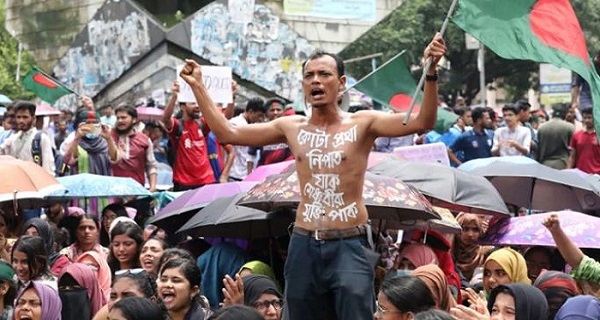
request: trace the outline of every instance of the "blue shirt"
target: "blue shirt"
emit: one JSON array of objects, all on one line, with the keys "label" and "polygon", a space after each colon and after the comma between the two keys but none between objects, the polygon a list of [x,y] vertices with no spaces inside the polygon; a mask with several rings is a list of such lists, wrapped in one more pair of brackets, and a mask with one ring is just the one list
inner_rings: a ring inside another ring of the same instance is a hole
[{"label": "blue shirt", "polygon": [[475,159],[492,157],[491,150],[493,143],[493,138],[494,132],[486,129],[481,135],[473,130],[464,132],[449,148],[455,153],[462,151],[463,153],[463,157],[462,161],[465,162]]}]

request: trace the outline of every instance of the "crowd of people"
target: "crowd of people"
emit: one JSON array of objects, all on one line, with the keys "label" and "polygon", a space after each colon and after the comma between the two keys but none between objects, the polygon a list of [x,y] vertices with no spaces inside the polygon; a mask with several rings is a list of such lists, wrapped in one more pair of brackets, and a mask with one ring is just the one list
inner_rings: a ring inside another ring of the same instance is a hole
[{"label": "crowd of people", "polygon": [[[208,238],[181,239],[145,222],[152,213],[151,204],[130,199],[100,199],[84,210],[71,203],[59,201],[25,211],[10,204],[0,204],[0,319],[66,320],[73,319],[174,319],[427,319],[600,319],[600,265],[596,251],[583,252],[565,235],[556,216],[550,214],[543,223],[556,241],[556,248],[536,247],[497,248],[479,245],[479,239],[488,228],[488,217],[462,212],[456,217],[463,231],[454,237],[432,230],[407,230],[401,238],[395,231],[366,228],[368,216],[361,199],[362,181],[369,151],[389,152],[402,145],[443,142],[454,167],[474,159],[496,156],[526,156],[557,169],[575,168],[590,174],[600,174],[600,152],[590,107],[553,105],[551,118],[543,111],[532,111],[525,100],[503,106],[501,118],[492,108],[468,107],[460,98],[451,109],[438,97],[436,64],[427,72],[422,112],[405,127],[399,125],[403,115],[370,110],[353,113],[338,111],[339,92],[345,83],[343,64],[336,55],[317,51],[303,65],[303,89],[313,109],[310,116],[297,115],[282,99],[250,99],[242,110],[234,105],[214,106],[202,84],[200,66],[188,60],[180,76],[192,87],[196,102],[179,102],[177,81],[160,121],[140,122],[135,106],[104,107],[100,118],[92,100],[84,96],[75,113],[65,110],[48,122],[35,115],[36,104],[19,100],[7,106],[0,138],[0,153],[36,163],[56,177],[84,173],[130,177],[155,192],[159,162],[172,167],[174,192],[195,189],[208,184],[242,180],[258,166],[295,159],[303,191],[329,179],[322,191],[336,198],[340,205],[325,205],[321,197],[305,194],[289,237],[255,240]],[[427,131],[433,127],[437,108],[448,108],[460,117],[448,132]],[[443,40],[437,35],[425,50],[424,57],[438,60],[446,52]],[[374,251],[382,256],[372,263]],[[328,155],[328,161],[314,155]],[[379,245],[371,246],[372,236]],[[231,84],[235,98],[236,83]]]}]

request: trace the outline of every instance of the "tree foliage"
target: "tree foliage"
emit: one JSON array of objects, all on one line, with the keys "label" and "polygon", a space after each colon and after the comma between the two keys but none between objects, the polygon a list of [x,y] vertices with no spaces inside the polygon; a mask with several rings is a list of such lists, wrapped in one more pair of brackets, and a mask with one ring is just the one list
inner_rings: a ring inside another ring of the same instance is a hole
[{"label": "tree foliage", "polygon": [[[4,26],[5,22],[4,0],[0,0],[0,43],[2,44],[0,47],[0,93],[5,95],[14,100],[17,99],[30,100],[34,98],[35,94],[26,90],[22,85],[20,81],[16,81],[16,73],[18,61],[18,41],[11,36]],[[28,54],[26,50],[23,50],[21,64],[21,79],[28,72],[35,63],[34,59]]]},{"label": "tree foliage", "polygon": [[[423,50],[436,32],[440,29],[446,13],[450,6],[451,0],[407,0],[380,22],[343,50],[340,54],[344,60],[376,53],[383,53],[381,62],[386,61],[402,50],[408,50],[408,64],[420,65]],[[469,102],[479,93],[479,72],[477,68],[477,50],[466,50],[464,32],[451,22],[444,36],[448,49],[446,57],[450,65],[450,69],[441,71],[440,93],[454,96],[463,95]],[[497,78],[503,78],[502,83],[507,91],[511,100],[522,97],[530,87],[537,87],[538,64],[530,61],[506,60],[499,57],[489,50],[486,50],[485,66],[486,70],[486,84]],[[600,49],[600,25],[594,22],[600,21],[600,0],[572,0],[572,4],[577,14],[585,34],[589,50],[593,54]],[[348,72],[359,79],[371,71],[371,64],[367,61],[348,64]]]}]

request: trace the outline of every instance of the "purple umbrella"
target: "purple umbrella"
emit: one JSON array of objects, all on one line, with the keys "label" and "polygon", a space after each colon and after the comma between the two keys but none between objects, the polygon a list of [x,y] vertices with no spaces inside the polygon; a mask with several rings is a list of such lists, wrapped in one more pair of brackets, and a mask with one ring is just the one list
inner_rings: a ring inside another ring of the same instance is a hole
[{"label": "purple umbrella", "polygon": [[186,223],[195,213],[216,199],[232,196],[245,192],[251,189],[258,182],[229,182],[227,183],[206,185],[197,189],[187,191],[160,210],[155,217],[151,218],[149,222],[163,229],[169,233],[173,233]]},{"label": "purple umbrella", "polygon": [[290,166],[294,164],[295,160],[290,160],[282,162],[260,166],[254,169],[243,181],[254,181],[259,182],[264,180],[269,176],[279,174],[287,171]]},{"label": "purple umbrella", "polygon": [[157,121],[161,119],[164,111],[162,109],[151,107],[137,107],[136,110],[138,114],[138,119],[141,120],[146,121],[150,121],[154,120]]},{"label": "purple umbrella", "polygon": [[[482,238],[481,243],[495,245],[524,245],[555,246],[555,243],[550,233],[542,224],[544,219],[549,213],[544,213],[506,219],[498,222],[491,227]],[[565,232],[573,241],[578,246],[582,248],[600,248],[600,218],[573,211],[552,212],[557,214],[560,220],[562,228]]]}]

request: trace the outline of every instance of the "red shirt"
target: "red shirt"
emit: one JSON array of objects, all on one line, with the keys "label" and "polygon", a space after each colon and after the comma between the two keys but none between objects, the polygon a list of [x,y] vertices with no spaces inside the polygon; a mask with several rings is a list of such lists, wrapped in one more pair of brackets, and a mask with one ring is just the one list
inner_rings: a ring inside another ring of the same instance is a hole
[{"label": "red shirt", "polygon": [[[172,129],[168,134],[171,144],[177,146],[176,158],[173,170],[173,182],[185,186],[201,186],[206,184],[215,183],[215,178],[209,160],[206,139],[196,120],[183,122],[183,130],[177,142],[175,141],[180,119],[173,119]],[[207,130],[208,126],[203,118],[201,120]]]},{"label": "red shirt", "polygon": [[570,143],[570,148],[575,150],[576,153],[575,168],[590,174],[600,174],[600,146],[595,132],[577,131],[572,137]]},{"label": "red shirt", "polygon": [[120,153],[120,160],[116,163],[111,165],[113,172],[113,176],[122,177],[131,177],[143,186],[145,182],[146,163],[147,159],[146,155],[150,142],[148,137],[142,133],[138,132],[121,136],[113,129],[112,136]]}]

